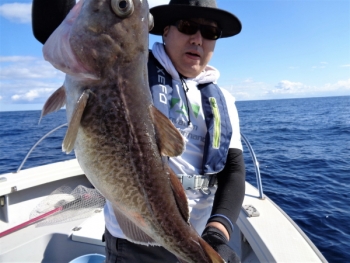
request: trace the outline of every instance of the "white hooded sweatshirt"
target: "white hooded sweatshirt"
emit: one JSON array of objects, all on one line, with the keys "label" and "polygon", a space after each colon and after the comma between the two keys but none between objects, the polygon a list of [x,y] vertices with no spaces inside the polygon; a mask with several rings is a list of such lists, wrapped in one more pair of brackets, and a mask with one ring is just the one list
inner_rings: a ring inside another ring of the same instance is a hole
[{"label": "white hooded sweatshirt", "polygon": [[[203,84],[212,82],[216,83],[220,75],[219,71],[213,67],[208,65],[197,77],[184,79],[186,84],[183,85],[179,75],[165,51],[163,45],[159,43],[155,43],[152,48],[152,52],[155,57],[170,75],[172,78],[172,98],[169,102],[170,107],[169,118],[184,137],[186,144],[186,149],[180,156],[169,158],[169,164],[172,170],[177,174],[195,175],[200,173],[203,157],[205,137],[207,130],[201,102],[201,94],[197,87],[198,84]],[[212,187],[210,195],[204,195],[198,190],[186,190],[186,194],[188,199],[190,214],[190,222],[200,235],[203,231],[211,212],[214,196],[216,191],[216,187]],[[232,135],[229,148],[242,149],[240,135],[239,120],[234,98],[228,91],[221,89],[225,98],[232,128]],[[109,232],[114,236],[120,238],[125,238],[125,237],[115,217],[111,203],[107,201],[104,211],[106,226]],[[190,119],[191,125],[188,124]]]}]

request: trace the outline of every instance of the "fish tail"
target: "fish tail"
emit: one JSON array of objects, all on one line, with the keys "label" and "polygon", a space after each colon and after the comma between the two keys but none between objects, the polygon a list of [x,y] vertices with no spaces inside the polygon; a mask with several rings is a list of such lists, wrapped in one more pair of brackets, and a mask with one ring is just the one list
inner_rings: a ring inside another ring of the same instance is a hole
[{"label": "fish tail", "polygon": [[205,241],[201,238],[199,238],[199,243],[207,257],[212,261],[209,262],[216,263],[226,263],[226,262],[211,246]]}]

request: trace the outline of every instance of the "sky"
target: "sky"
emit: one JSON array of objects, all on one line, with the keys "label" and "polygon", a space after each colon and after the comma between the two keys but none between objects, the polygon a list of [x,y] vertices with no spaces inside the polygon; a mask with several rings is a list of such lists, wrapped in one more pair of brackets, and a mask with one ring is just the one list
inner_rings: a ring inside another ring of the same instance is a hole
[{"label": "sky", "polygon": [[[209,64],[215,67],[220,71],[219,86],[228,90],[239,101],[334,96],[350,96],[350,0],[217,0],[218,7],[234,14],[239,18],[242,24],[242,31],[239,35],[229,38],[219,39],[216,44],[214,55]],[[51,93],[61,86],[64,80],[64,74],[43,59],[42,52],[42,44],[37,41],[32,34],[31,19],[31,0],[0,0],[0,111],[27,110],[39,110]],[[167,4],[169,0],[150,0],[150,7],[162,4]],[[160,37],[150,35],[149,46],[161,41]]]}]

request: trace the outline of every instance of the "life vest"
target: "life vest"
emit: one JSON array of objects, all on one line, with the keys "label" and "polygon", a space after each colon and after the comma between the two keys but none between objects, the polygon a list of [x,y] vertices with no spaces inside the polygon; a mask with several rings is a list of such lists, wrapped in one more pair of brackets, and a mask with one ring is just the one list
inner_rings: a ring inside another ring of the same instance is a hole
[{"label": "life vest", "polygon": [[[202,174],[214,174],[220,172],[224,168],[226,161],[232,133],[232,129],[224,95],[218,86],[213,83],[208,83],[204,84],[199,84],[198,89],[200,90],[203,110],[207,129],[205,140],[202,167]],[[154,56],[150,50],[149,54],[148,69],[149,84],[153,100],[154,106],[169,118],[169,102],[172,96],[172,78]]]}]

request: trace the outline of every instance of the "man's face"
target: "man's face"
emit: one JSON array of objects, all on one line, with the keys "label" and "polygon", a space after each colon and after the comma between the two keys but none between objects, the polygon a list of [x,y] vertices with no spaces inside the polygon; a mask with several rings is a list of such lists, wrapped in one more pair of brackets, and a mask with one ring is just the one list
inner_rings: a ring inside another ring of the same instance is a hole
[{"label": "man's face", "polygon": [[[191,35],[187,35],[180,32],[178,30],[175,26],[167,26],[164,30],[163,37],[166,52],[170,58],[177,71],[181,74],[186,77],[193,78],[199,75],[204,69],[212,57],[216,42],[216,40],[210,40],[203,38],[199,30],[195,34]],[[215,22],[210,21],[202,19],[191,19],[191,21],[206,25],[217,26]]]}]

